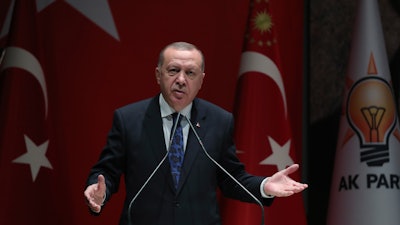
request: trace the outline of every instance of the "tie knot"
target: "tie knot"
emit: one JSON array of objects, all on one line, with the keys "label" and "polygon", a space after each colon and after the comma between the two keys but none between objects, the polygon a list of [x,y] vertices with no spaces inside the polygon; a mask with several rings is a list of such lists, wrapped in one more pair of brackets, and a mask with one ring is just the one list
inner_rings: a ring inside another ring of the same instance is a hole
[{"label": "tie knot", "polygon": [[[173,123],[177,123],[176,122],[178,116],[178,113],[176,112],[172,114],[171,114],[173,119]],[[182,117],[182,115],[180,115],[179,118],[179,123],[181,121]]]}]

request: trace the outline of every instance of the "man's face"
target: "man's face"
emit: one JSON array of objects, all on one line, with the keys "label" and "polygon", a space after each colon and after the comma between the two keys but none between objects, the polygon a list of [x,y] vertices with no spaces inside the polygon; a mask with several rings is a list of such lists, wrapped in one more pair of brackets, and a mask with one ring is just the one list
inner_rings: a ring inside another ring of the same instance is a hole
[{"label": "man's face", "polygon": [[202,62],[202,58],[200,54],[197,50],[179,50],[172,48],[167,48],[164,52],[164,61],[160,68],[156,67],[156,76],[157,82],[160,86],[161,91],[168,104],[178,112],[188,105],[196,96],[202,85],[205,74],[201,69]]}]

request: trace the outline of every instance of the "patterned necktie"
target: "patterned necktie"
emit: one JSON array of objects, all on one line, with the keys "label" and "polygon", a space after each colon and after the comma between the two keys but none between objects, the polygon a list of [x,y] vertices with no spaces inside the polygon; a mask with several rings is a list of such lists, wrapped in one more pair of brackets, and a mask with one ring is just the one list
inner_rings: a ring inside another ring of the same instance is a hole
[{"label": "patterned necktie", "polygon": [[[182,128],[180,122],[180,121],[182,117],[180,115],[176,128],[174,135],[173,135],[171,144],[169,152],[169,158],[171,170],[171,173],[174,181],[175,187],[176,188],[177,188],[180,176],[181,169],[184,156],[184,152],[183,145],[184,147],[183,139],[183,135]],[[171,131],[171,136],[172,134],[177,117],[178,113],[174,113],[172,114],[173,118],[173,125]]]}]

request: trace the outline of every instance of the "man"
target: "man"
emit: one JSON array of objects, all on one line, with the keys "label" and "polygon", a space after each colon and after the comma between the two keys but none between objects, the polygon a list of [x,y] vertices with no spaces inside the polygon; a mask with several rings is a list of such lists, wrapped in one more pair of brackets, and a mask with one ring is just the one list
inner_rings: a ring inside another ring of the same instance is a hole
[{"label": "man", "polygon": [[[293,165],[267,178],[248,174],[236,156],[233,140],[233,118],[232,114],[215,105],[195,97],[202,86],[205,75],[204,56],[198,48],[191,44],[183,42],[176,42],[167,46],[161,51],[155,72],[157,82],[160,86],[161,93],[155,97],[125,106],[115,111],[113,125],[108,137],[107,143],[98,161],[90,173],[84,194],[90,209],[95,213],[100,213],[102,207],[118,189],[121,175],[125,175],[125,184],[126,196],[119,224],[161,224],[174,225],[221,224],[218,206],[216,190],[218,186],[225,196],[248,202],[258,202],[232,179],[226,172],[232,175],[264,205],[271,205],[274,196],[280,197],[292,195],[305,189],[307,185],[292,180],[288,175],[298,169],[298,165]],[[176,151],[175,134],[182,131],[184,159],[179,165],[174,165],[182,156],[176,156],[175,161],[163,160],[167,157],[174,156]],[[171,116],[175,112],[179,112],[180,122]],[[225,173],[218,165],[226,170]]]}]

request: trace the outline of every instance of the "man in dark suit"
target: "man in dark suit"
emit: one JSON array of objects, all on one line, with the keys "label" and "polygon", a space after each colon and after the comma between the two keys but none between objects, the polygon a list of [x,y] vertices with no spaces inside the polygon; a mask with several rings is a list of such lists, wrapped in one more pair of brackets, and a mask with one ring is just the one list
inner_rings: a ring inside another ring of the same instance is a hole
[{"label": "man in dark suit", "polygon": [[[201,88],[204,76],[204,56],[196,46],[183,42],[176,42],[165,47],[160,53],[158,65],[155,70],[157,83],[161,86],[161,95],[125,106],[115,111],[113,125],[108,137],[107,143],[101,154],[99,161],[91,169],[84,194],[90,209],[95,213],[100,213],[102,207],[118,189],[121,175],[125,175],[125,184],[126,196],[120,220],[120,225],[133,224],[201,225],[199,224],[216,225],[221,224],[217,200],[217,186],[225,196],[248,202],[258,202],[264,205],[271,205],[274,196],[280,197],[289,196],[305,189],[307,185],[292,180],[288,175],[298,169],[298,165],[293,165],[267,178],[248,174],[235,154],[236,150],[233,140],[233,118],[232,114],[209,102],[195,97]],[[181,127],[183,139],[182,144],[184,159],[181,165],[176,166],[167,160],[176,144],[169,140]],[[252,193],[252,197],[225,172],[230,174]],[[172,114],[177,113],[181,120],[173,120]],[[219,165],[227,171],[220,169]]]}]

